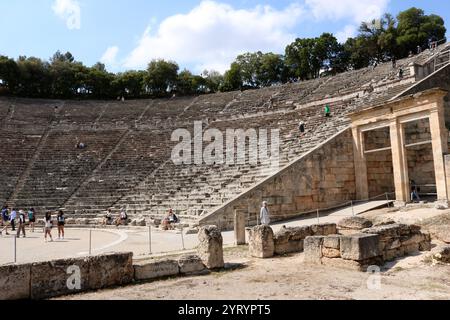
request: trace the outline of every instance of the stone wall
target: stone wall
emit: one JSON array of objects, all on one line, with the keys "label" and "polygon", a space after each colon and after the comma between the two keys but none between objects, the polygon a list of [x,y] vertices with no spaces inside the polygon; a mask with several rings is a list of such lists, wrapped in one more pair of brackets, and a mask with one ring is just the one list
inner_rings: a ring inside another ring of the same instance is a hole
[{"label": "stone wall", "polygon": [[323,144],[319,146],[273,176],[223,206],[214,212],[200,220],[201,225],[214,224],[223,229],[233,229],[234,210],[241,210],[245,212],[256,221],[256,217],[259,213],[262,201],[268,201],[272,222],[296,217],[304,213],[336,206],[351,200],[356,197],[353,146],[351,130],[349,129],[340,133]]},{"label": "stone wall", "polygon": [[306,237],[304,244],[304,261],[306,264],[325,265],[347,268],[362,271],[366,271],[368,267],[375,265],[383,265],[386,261],[390,261],[419,251],[429,251],[431,248],[431,239],[429,235],[421,232],[420,227],[396,224],[381,226],[365,229],[360,233],[349,235],[316,236]]},{"label": "stone wall", "polygon": [[46,262],[18,265],[0,267],[0,300],[36,299],[45,299],[58,296],[72,294],[90,290],[95,290],[118,285],[123,285],[131,283],[134,277],[134,271],[132,263],[132,253],[117,253],[74,259],[64,259]]},{"label": "stone wall", "polygon": [[409,179],[411,179],[415,181],[417,185],[419,185],[421,189],[420,191],[425,193],[432,192],[436,192],[436,187],[424,187],[424,185],[436,185],[435,173],[433,157],[432,150],[432,144],[418,146],[407,148],[408,168]]},{"label": "stone wall", "polygon": [[136,281],[145,281],[168,277],[173,277],[181,275],[196,275],[209,273],[200,257],[193,255],[187,255],[179,258],[178,260],[166,259],[155,261],[143,261],[135,263],[134,266],[135,273],[134,277]]},{"label": "stone wall", "polygon": [[362,233],[369,234],[375,234],[379,236],[379,251],[382,256],[384,261],[390,261],[418,251],[429,251],[431,248],[431,238],[430,234],[422,233],[420,226],[399,224],[391,224],[389,225],[377,226],[362,230]]},{"label": "stone wall", "polygon": [[390,193],[395,191],[394,177],[393,173],[393,169],[392,154],[390,150],[386,150],[373,153],[366,154],[367,173],[369,192],[369,196],[370,198],[379,196],[386,193]]},{"label": "stone wall", "polygon": [[283,227],[282,229],[275,234],[270,226],[257,226],[249,230],[249,252],[252,257],[261,258],[270,258],[276,255],[280,255],[303,252],[304,248],[304,240],[310,236],[322,236],[333,235],[337,233],[337,228],[336,224],[325,223],[315,225],[290,228]]}]

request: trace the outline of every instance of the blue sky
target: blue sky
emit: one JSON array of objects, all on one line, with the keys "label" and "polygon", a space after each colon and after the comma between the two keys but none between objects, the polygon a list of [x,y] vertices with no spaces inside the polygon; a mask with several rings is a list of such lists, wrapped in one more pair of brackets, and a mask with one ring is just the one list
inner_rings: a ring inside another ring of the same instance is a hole
[{"label": "blue sky", "polygon": [[56,50],[69,51],[80,61],[93,66],[98,60],[106,63],[108,69],[115,72],[130,69],[143,69],[152,58],[165,58],[177,61],[182,66],[199,73],[205,69],[215,69],[223,72],[238,53],[257,50],[283,53],[285,46],[298,37],[318,36],[323,32],[333,32],[341,41],[355,33],[360,21],[378,16],[384,12],[396,13],[413,6],[423,8],[427,14],[433,13],[441,15],[446,21],[450,32],[450,2],[438,0],[333,0],[187,0],[171,1],[121,0],[0,0],[0,54],[16,58],[20,55],[33,56],[48,59]]}]

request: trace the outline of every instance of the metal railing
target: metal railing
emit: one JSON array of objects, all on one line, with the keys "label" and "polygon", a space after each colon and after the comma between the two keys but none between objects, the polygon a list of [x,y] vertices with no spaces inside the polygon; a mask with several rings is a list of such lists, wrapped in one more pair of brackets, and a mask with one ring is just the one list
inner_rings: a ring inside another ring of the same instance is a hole
[{"label": "metal railing", "polygon": [[[395,197],[390,197],[396,193],[394,192],[387,192],[376,196],[361,200],[352,200],[344,202],[335,206],[324,208],[319,208],[299,213],[284,215],[283,214],[282,219],[275,220],[274,223],[288,222],[297,220],[306,219],[317,218],[319,225],[321,218],[331,216],[329,215],[338,210],[351,209],[351,214],[343,214],[341,215],[333,214],[333,216],[338,217],[340,216],[345,217],[357,216],[358,215],[355,210],[355,206],[359,204],[368,203],[375,200],[379,199],[379,201],[385,201],[385,205],[389,207],[394,200],[395,202]],[[247,217],[246,226],[249,227],[253,225],[256,219],[256,225],[259,225],[259,214],[252,215],[248,212]]]}]

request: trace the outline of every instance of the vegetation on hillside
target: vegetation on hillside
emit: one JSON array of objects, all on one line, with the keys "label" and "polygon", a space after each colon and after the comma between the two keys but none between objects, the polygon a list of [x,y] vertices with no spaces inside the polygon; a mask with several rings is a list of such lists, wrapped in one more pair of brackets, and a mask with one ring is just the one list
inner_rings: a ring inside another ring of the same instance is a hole
[{"label": "vegetation on hillside", "polygon": [[258,52],[239,55],[231,65],[229,70],[223,75],[215,71],[205,71],[200,75],[195,75],[187,70],[180,71],[177,63],[172,61],[152,60],[145,71],[130,71],[114,74],[107,71],[104,64],[98,63],[89,68],[76,60],[70,52],[65,53],[57,52],[48,62],[38,58],[21,56],[16,60],[0,55],[0,94],[24,97],[45,98],[64,98],[114,99],[122,96],[128,98],[161,97],[174,94],[185,95],[258,88],[289,82],[295,79],[305,80],[316,78],[324,74],[333,74],[366,67],[374,63],[403,58],[420,48],[424,49],[428,47],[430,41],[444,40],[446,32],[444,20],[438,15],[426,15],[422,9],[412,8],[402,12],[395,18],[387,13],[379,20],[361,24],[358,35],[342,44],[330,33],[324,33],[318,38],[297,39],[286,47],[284,55]]}]

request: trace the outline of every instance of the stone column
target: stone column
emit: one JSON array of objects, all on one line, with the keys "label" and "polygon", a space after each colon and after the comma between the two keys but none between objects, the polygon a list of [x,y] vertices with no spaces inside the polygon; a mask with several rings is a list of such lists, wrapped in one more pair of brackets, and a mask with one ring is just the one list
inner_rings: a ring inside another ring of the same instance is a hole
[{"label": "stone column", "polygon": [[444,156],[446,154],[448,154],[448,132],[445,126],[445,121],[443,109],[443,105],[434,110],[430,112],[430,118],[429,118],[431,133],[432,141],[433,157],[435,172],[437,192],[437,200],[440,201],[448,202],[449,198],[448,197],[446,176]]},{"label": "stone column", "polygon": [[367,168],[366,159],[364,151],[364,138],[362,133],[358,126],[352,128],[354,151],[355,177],[357,200],[364,200],[369,198],[369,193],[367,172]]},{"label": "stone column", "polygon": [[446,155],[444,156],[445,162],[445,170],[446,174],[447,190],[447,199],[450,199],[450,155]]},{"label": "stone column", "polygon": [[234,223],[235,244],[238,245],[245,245],[246,243],[246,216],[244,211],[239,210],[235,210]]},{"label": "stone column", "polygon": [[393,164],[394,180],[396,197],[397,205],[403,205],[410,201],[410,191],[408,171],[408,166],[406,152],[405,147],[405,137],[403,125],[399,123],[398,118],[391,120],[390,129],[390,134],[392,154]]}]

